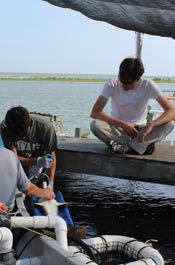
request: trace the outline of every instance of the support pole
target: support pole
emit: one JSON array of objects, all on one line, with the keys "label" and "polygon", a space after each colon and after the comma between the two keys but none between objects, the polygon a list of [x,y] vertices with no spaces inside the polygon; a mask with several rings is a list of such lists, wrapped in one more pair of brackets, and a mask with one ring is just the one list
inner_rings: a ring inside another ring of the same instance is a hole
[{"label": "support pole", "polygon": [[136,32],[136,58],[137,58],[141,59],[142,45],[142,33]]}]

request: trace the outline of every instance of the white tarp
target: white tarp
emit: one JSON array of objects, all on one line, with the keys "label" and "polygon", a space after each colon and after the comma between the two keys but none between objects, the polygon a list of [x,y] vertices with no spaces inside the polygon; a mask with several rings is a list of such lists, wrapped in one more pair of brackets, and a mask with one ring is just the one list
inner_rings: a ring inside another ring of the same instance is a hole
[{"label": "white tarp", "polygon": [[170,37],[175,37],[175,0],[42,0],[63,8],[69,8],[80,12],[90,18],[95,20],[104,21],[109,23],[115,26],[125,29],[154,35]]}]

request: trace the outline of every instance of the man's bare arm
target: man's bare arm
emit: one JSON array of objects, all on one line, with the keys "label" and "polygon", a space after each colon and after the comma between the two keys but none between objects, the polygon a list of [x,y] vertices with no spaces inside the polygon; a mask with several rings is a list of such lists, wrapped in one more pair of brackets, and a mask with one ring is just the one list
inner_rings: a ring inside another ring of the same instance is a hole
[{"label": "man's bare arm", "polygon": [[175,119],[175,109],[170,101],[163,96],[161,96],[157,98],[157,100],[160,105],[164,110],[164,112],[158,118],[154,120],[146,126],[145,127],[143,131],[139,133],[138,138],[140,142],[144,142],[146,136],[151,132],[154,127],[159,126]]},{"label": "man's bare arm", "polygon": [[95,119],[99,119],[106,122],[111,125],[122,128],[126,133],[132,137],[136,137],[138,135],[138,131],[136,129],[133,124],[130,123],[119,119],[115,119],[110,116],[110,115],[103,111],[104,108],[108,100],[108,99],[103,96],[99,96],[92,109],[91,113],[91,117]]},{"label": "man's bare arm", "polygon": [[48,188],[44,189],[40,188],[35,185],[31,183],[29,186],[29,188],[25,191],[23,192],[27,195],[30,196],[41,197],[46,198],[50,200],[50,199],[54,199],[55,198],[55,194],[51,188]]},{"label": "man's bare arm", "polygon": [[54,150],[51,154],[54,158],[54,159],[50,168],[48,171],[49,171],[48,174],[51,181],[54,182],[54,180],[56,172],[56,165],[57,163],[56,158],[56,154]]},{"label": "man's bare arm", "polygon": [[28,167],[34,165],[38,164],[37,163],[37,158],[30,158],[19,156],[18,156],[17,151],[15,147],[14,148],[13,146],[12,151],[19,157],[18,158],[23,166],[27,166]]}]

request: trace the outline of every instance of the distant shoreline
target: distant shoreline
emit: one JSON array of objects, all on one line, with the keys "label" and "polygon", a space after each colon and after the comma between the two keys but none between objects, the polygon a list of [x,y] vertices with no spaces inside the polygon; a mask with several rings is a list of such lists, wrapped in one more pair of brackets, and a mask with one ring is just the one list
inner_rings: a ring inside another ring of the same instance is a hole
[{"label": "distant shoreline", "polygon": [[29,77],[31,78],[23,77],[0,77],[0,81],[38,81],[43,82],[47,81],[52,82],[104,82],[108,79],[104,79],[88,78],[80,78],[64,77]]},{"label": "distant shoreline", "polygon": [[[38,81],[43,82],[47,81],[52,82],[89,82],[95,82],[100,83],[107,82],[105,81],[109,78],[104,79],[94,78],[86,78],[80,77],[82,78],[76,77],[67,77],[47,76],[33,76],[29,77],[15,76],[0,76],[0,81]],[[154,77],[149,78],[151,79],[157,83],[175,83],[175,79],[173,78],[166,78]]]}]

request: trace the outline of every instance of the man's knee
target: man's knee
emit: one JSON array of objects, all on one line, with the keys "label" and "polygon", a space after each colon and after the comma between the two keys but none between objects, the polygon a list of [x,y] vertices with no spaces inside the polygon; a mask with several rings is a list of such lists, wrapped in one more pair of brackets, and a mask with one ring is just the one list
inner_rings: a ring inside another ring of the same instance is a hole
[{"label": "man's knee", "polygon": [[94,133],[100,130],[100,124],[99,120],[95,119],[91,122],[90,127],[91,131]]},{"label": "man's knee", "polygon": [[155,142],[164,140],[168,134],[170,134],[173,129],[175,125],[175,122],[173,121],[169,121],[171,122],[168,122],[164,124],[154,127],[154,130],[150,133],[150,137],[154,139],[154,138],[156,139]]},{"label": "man's knee", "polygon": [[172,130],[175,126],[175,121],[174,120],[167,123],[169,123],[169,126],[171,126]]},{"label": "man's knee", "polygon": [[175,121],[169,121],[168,123],[164,124],[165,129],[166,127],[167,133],[169,133],[174,129],[175,125]]}]

